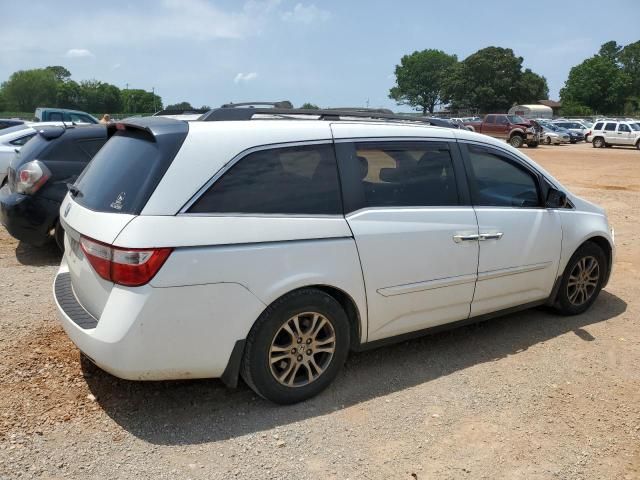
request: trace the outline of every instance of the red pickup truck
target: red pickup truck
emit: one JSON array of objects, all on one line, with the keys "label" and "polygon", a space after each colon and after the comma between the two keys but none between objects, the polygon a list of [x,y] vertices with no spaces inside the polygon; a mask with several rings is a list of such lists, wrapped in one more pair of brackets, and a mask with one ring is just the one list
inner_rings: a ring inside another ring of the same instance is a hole
[{"label": "red pickup truck", "polygon": [[540,127],[535,123],[524,119],[516,115],[502,114],[487,114],[481,122],[468,122],[463,125],[470,127],[474,131],[498,138],[503,138],[515,148],[520,148],[525,144],[533,148],[538,146],[540,142]]}]

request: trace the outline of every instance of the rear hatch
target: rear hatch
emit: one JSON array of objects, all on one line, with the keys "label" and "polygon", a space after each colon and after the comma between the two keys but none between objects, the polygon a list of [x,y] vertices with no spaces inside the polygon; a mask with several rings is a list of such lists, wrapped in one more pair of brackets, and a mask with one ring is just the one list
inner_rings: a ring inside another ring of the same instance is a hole
[{"label": "rear hatch", "polygon": [[112,245],[125,226],[140,213],[170,165],[187,135],[189,125],[185,122],[157,117],[140,119],[115,125],[109,127],[109,139],[73,185],[61,206],[61,219],[66,232],[65,255],[75,296],[90,314],[99,319],[115,284],[96,272],[81,245],[82,237],[96,244]]}]

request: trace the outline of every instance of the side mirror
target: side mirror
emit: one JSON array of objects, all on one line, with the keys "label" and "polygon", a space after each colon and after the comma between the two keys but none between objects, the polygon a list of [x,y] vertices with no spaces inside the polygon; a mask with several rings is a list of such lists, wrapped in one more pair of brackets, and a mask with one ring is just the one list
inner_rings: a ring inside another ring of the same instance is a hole
[{"label": "side mirror", "polygon": [[550,187],[548,190],[545,206],[548,208],[564,208],[567,204],[567,197],[565,193],[554,188]]}]

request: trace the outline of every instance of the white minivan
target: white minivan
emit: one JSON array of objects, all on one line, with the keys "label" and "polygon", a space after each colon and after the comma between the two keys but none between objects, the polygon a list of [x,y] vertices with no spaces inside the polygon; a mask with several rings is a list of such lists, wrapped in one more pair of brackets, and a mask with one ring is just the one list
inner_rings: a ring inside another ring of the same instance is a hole
[{"label": "white minivan", "polygon": [[351,352],[435,330],[541,304],[551,305],[564,314],[580,314],[590,307],[609,278],[614,256],[614,238],[603,209],[569,193],[558,181],[519,151],[488,136],[462,130],[434,127],[390,115],[351,111],[311,111],[221,107],[192,122],[155,117],[135,119],[109,126],[111,137],[70,190],[61,207],[66,251],[53,286],[60,322],[77,347],[98,366],[120,378],[150,380],[218,377],[233,387],[241,376],[260,396],[282,404],[300,401],[319,393],[331,382]]}]

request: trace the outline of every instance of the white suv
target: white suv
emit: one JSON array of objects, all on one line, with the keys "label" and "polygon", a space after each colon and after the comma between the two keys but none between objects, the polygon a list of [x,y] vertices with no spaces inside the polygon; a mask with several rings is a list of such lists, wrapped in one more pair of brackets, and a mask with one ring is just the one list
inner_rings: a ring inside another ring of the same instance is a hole
[{"label": "white suv", "polygon": [[620,146],[634,146],[640,150],[640,127],[637,123],[630,121],[601,120],[595,123],[589,137],[590,138],[594,148],[611,147],[615,145]]},{"label": "white suv", "polygon": [[323,390],[336,375],[351,351],[374,347],[443,326],[484,319],[497,314],[547,303],[563,314],[578,314],[588,309],[610,277],[615,245],[604,210],[569,193],[556,179],[516,149],[490,137],[462,130],[424,126],[381,114],[383,121],[363,120],[365,113],[230,108],[213,110],[201,120],[189,123],[165,118],[141,118],[110,126],[110,139],[73,186],[61,206],[66,252],[53,286],[59,317],[68,335],[84,354],[103,369],[125,379],[148,380],[218,377],[233,387],[240,376],[261,396],[282,404],[304,400]]}]

